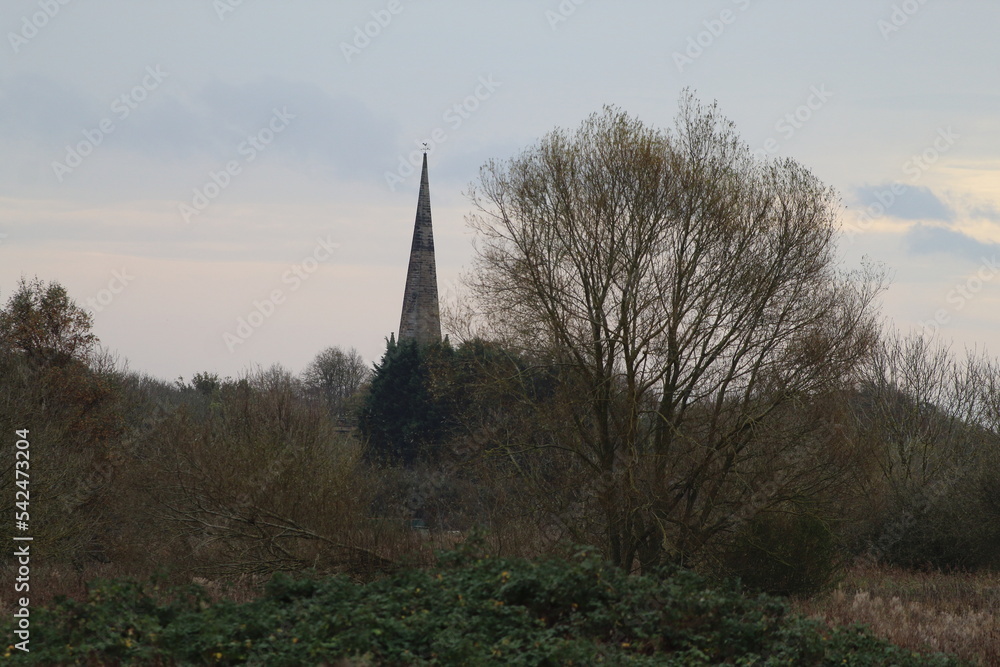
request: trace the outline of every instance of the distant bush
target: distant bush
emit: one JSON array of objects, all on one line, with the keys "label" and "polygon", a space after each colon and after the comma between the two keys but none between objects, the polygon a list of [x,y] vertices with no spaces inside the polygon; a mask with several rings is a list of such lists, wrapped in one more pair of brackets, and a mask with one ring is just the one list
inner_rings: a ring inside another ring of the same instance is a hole
[{"label": "distant bush", "polygon": [[835,537],[823,520],[813,514],[771,511],[759,514],[741,530],[724,555],[724,567],[727,574],[737,576],[749,590],[779,595],[806,596],[822,591],[830,585],[841,564],[842,557]]},{"label": "distant bush", "polygon": [[957,356],[945,342],[917,334],[905,336],[888,332],[864,369],[858,393],[851,399],[852,438],[868,455],[868,465],[856,468],[860,484],[855,496],[864,500],[854,507],[854,536],[850,541],[855,551],[890,565],[951,570],[968,570],[1000,567],[1000,477],[997,472],[1000,461],[1000,361],[972,351]]},{"label": "distant bush", "polygon": [[996,464],[997,454],[985,459],[982,468],[949,478],[926,491],[915,493],[897,504],[896,508],[875,525],[869,539],[871,550],[880,562],[910,568],[969,571],[1000,568],[1000,478]]},{"label": "distant bush", "polygon": [[[52,608],[33,611],[31,654],[8,649],[11,664],[237,664],[302,665],[349,658],[354,664],[429,665],[505,664],[510,665],[610,664],[665,665],[765,664],[770,665],[960,665],[953,657],[912,653],[878,640],[860,626],[831,630],[821,623],[791,615],[784,603],[768,597],[746,598],[732,586],[716,588],[699,576],[683,570],[631,577],[584,550],[568,561],[548,558],[537,562],[480,557],[468,549],[443,556],[435,568],[406,570],[369,584],[357,584],[345,577],[299,578],[276,574],[262,599],[242,605],[226,602],[212,603],[199,587],[167,591],[135,583],[100,583],[91,587],[86,602],[63,600]],[[2,631],[12,636],[10,620],[4,620]]]},{"label": "distant bush", "polygon": [[375,548],[383,546],[381,531],[368,520],[371,482],[360,465],[359,447],[348,434],[339,432],[324,405],[303,399],[299,380],[279,366],[247,373],[236,381],[223,384],[202,417],[194,420],[180,410],[148,439],[155,456],[151,464],[150,511],[160,517],[178,544],[188,545],[183,564],[205,572],[238,575],[313,568],[369,567]]}]

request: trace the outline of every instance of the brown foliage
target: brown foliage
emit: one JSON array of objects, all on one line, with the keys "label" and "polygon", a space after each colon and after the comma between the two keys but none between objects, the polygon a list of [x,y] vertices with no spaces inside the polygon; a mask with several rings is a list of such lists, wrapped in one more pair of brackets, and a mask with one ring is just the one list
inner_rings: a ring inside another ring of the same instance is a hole
[{"label": "brown foliage", "polygon": [[91,332],[92,321],[90,315],[71,300],[64,287],[53,281],[46,285],[36,277],[30,281],[24,278],[20,280],[17,291],[10,297],[4,310],[0,312],[0,346],[25,355],[32,361],[48,364],[62,364],[72,360],[85,360],[98,340]]},{"label": "brown foliage", "polygon": [[593,500],[583,513],[603,526],[601,541],[612,561],[629,568],[636,559],[650,567],[668,557],[689,562],[734,529],[734,515],[757,512],[831,484],[828,417],[812,407],[844,390],[875,341],[875,299],[883,284],[876,271],[843,276],[833,266],[838,204],[833,193],[804,168],[792,161],[763,163],[755,159],[714,107],[703,107],[690,96],[683,100],[674,132],[652,130],[613,108],[589,118],[576,133],[554,131],[516,158],[486,164],[471,195],[477,210],[470,223],[478,234],[476,269],[468,281],[486,335],[534,356],[555,369],[556,399],[541,404],[540,424],[559,414],[543,447],[571,453],[588,478],[583,483]]},{"label": "brown foliage", "polygon": [[995,573],[964,574],[922,573],[886,567],[874,567],[870,563],[858,565],[850,570],[842,584],[830,594],[797,604],[800,611],[818,617],[833,625],[868,624],[877,635],[898,645],[917,651],[936,651],[950,653],[985,666],[1000,664],[1000,617],[996,614],[1000,601],[1000,577]]},{"label": "brown foliage", "polygon": [[402,555],[396,544],[407,539],[407,526],[371,520],[370,511],[374,478],[361,462],[359,443],[336,427],[324,406],[306,399],[298,380],[279,368],[251,373],[222,389],[208,416],[198,419],[179,413],[151,444],[154,452],[151,460],[152,490],[150,511],[164,522],[165,532],[187,552],[191,567],[214,574],[259,574],[312,567],[327,571],[345,571],[363,575],[391,568]]}]

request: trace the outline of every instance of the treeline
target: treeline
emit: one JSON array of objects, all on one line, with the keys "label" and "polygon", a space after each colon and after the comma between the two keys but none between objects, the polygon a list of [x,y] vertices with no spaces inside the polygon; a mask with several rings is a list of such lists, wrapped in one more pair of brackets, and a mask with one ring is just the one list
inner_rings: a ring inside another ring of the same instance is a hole
[{"label": "treeline", "polygon": [[[874,266],[846,273],[836,265],[840,203],[830,188],[794,160],[760,161],[717,110],[685,94],[673,129],[652,129],[613,107],[592,116],[574,132],[555,130],[511,160],[487,162],[470,194],[478,243],[462,302],[448,325],[457,341],[424,347],[393,339],[371,373],[351,350],[326,349],[300,377],[278,367],[224,380],[208,372],[172,384],[130,372],[96,349],[88,317],[58,285],[24,281],[0,314],[0,428],[32,430],[32,509],[39,554],[80,567],[103,559],[129,567],[236,575],[308,568],[370,575],[427,555],[427,544],[482,526],[496,554],[529,557],[591,544],[615,567],[646,572],[677,564],[717,575],[739,575],[749,587],[780,593],[808,593],[828,584],[846,560],[862,556],[909,567],[996,568],[1000,551],[1000,363],[982,353],[956,354],[934,339],[882,329],[878,303],[886,275]],[[13,503],[13,474],[4,475],[3,503]]]},{"label": "treeline", "polygon": [[[350,351],[326,350],[299,376],[277,367],[223,380],[207,372],[171,383],[128,371],[96,347],[87,319],[59,285],[25,282],[0,313],[0,423],[6,434],[23,427],[31,430],[31,514],[35,551],[41,562],[81,570],[108,562],[116,573],[140,575],[163,569],[179,576],[259,574],[314,568],[371,576],[420,558],[428,533],[448,536],[481,526],[497,555],[533,556],[566,552],[575,544],[603,545],[602,478],[580,458],[570,425],[589,419],[563,365],[480,340],[422,348],[392,340],[373,374]],[[752,587],[783,593],[805,593],[827,584],[847,559],[864,556],[907,567],[992,568],[1000,564],[1000,479],[998,455],[1000,373],[996,361],[982,356],[959,357],[922,337],[886,335],[861,367],[850,388],[799,402],[781,421],[816,420],[808,457],[771,456],[738,491],[739,509],[702,544],[675,561],[715,574],[738,574]],[[13,440],[8,439],[3,487],[4,510],[13,516]]]},{"label": "treeline", "polygon": [[[1000,362],[981,354],[957,355],[940,342],[886,331],[841,390],[801,398],[772,424],[761,421],[754,436],[765,442],[745,456],[760,458],[730,494],[715,487],[710,470],[695,482],[718,494],[711,501],[732,511],[723,518],[701,514],[706,538],[686,555],[671,550],[666,527],[658,536],[669,561],[724,575],[738,575],[751,587],[778,593],[808,593],[829,584],[843,565],[858,557],[910,568],[965,570],[1000,567],[1000,471]],[[428,348],[390,342],[359,415],[370,460],[396,463],[421,490],[411,508],[434,527],[449,529],[488,524],[508,548],[523,555],[557,550],[561,544],[605,544],[602,498],[607,482],[582,458],[574,426],[589,421],[585,395],[565,386],[567,370],[552,360],[517,354],[477,339],[454,348],[447,344]],[[653,456],[648,449],[622,470],[636,487],[624,503],[672,492],[671,488],[641,488],[643,456]],[[789,430],[798,438],[775,451],[765,450],[766,440]],[[644,567],[637,555],[630,567]]]},{"label": "treeline", "polygon": [[[235,379],[221,379],[211,373],[199,373],[189,382],[168,382],[133,371],[97,346],[88,314],[74,303],[59,284],[24,280],[0,313],[0,429],[11,435],[16,428],[30,430],[30,522],[35,566],[50,565],[83,571],[98,563],[110,563],[118,573],[140,576],[157,570],[190,573],[250,573],[309,567],[363,569],[380,565],[374,550],[385,532],[405,533],[390,522],[369,522],[376,477],[360,469],[360,444],[343,422],[351,401],[370,371],[356,353],[327,349],[299,377],[280,367],[250,371]],[[14,517],[14,439],[4,439],[3,511]]]}]

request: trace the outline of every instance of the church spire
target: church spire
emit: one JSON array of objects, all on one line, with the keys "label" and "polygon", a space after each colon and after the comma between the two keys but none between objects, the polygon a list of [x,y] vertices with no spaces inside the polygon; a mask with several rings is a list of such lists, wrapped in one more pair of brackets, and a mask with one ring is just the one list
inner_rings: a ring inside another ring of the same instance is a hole
[{"label": "church spire", "polygon": [[398,337],[399,341],[414,340],[421,346],[441,342],[440,321],[428,177],[427,155],[425,151],[423,158],[419,195],[413,234]]}]

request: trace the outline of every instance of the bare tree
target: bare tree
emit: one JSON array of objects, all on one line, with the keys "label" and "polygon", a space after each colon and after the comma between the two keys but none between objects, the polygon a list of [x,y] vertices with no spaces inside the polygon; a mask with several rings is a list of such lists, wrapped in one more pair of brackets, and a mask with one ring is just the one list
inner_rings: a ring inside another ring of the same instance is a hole
[{"label": "bare tree", "polygon": [[907,565],[932,563],[944,567],[970,567],[994,559],[1000,532],[994,529],[997,510],[995,464],[998,452],[997,364],[983,352],[969,351],[963,356],[957,355],[943,342],[914,333],[904,336],[895,331],[887,331],[862,370],[858,393],[850,400],[854,439],[865,453],[868,465],[858,467],[859,495],[864,498],[863,518],[858,524],[860,543],[872,556]]},{"label": "bare tree", "polygon": [[371,371],[368,365],[355,348],[344,350],[339,347],[329,347],[319,353],[302,373],[302,380],[308,389],[325,400],[333,415],[337,417],[345,417],[349,399],[356,394],[370,377]]},{"label": "bare tree", "polygon": [[836,448],[820,410],[803,408],[843,390],[876,339],[875,300],[883,285],[882,275],[871,269],[845,276],[834,268],[838,201],[834,193],[795,161],[759,162],[714,106],[703,106],[689,94],[683,97],[674,131],[658,131],[611,107],[588,118],[575,134],[557,129],[513,159],[486,163],[470,193],[476,211],[469,223],[478,234],[476,264],[468,284],[485,332],[553,363],[566,405],[560,429],[552,428],[546,447],[569,453],[589,472],[589,491],[611,560],[629,568],[636,558],[650,567],[667,555],[684,560],[701,549],[715,536],[733,528],[735,518],[751,502],[754,512],[791,499],[824,479],[820,464],[831,459]]},{"label": "bare tree", "polygon": [[328,415],[318,403],[303,400],[296,377],[278,365],[249,372],[222,390],[218,408],[209,419],[196,423],[181,417],[156,437],[171,444],[160,447],[160,473],[152,489],[155,511],[190,545],[190,566],[221,573],[259,573],[307,567],[363,567],[384,561],[371,550],[381,537],[367,519],[370,481],[360,471],[360,448],[350,435],[336,432]]},{"label": "bare tree", "polygon": [[887,331],[863,368],[861,391],[852,408],[861,434],[876,452],[879,475],[897,494],[910,493],[931,483],[955,468],[968,468],[973,465],[978,453],[970,433],[976,428],[983,401],[983,364],[988,361],[970,356],[959,360],[943,342],[912,334],[903,338],[898,332]]}]

